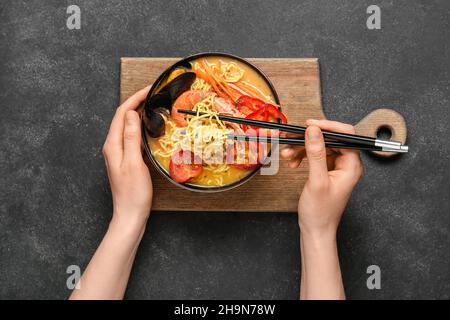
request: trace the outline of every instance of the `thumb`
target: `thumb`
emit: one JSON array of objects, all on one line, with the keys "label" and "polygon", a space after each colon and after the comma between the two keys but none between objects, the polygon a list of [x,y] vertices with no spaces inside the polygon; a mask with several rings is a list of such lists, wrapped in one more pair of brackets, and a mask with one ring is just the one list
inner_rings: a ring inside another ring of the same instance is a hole
[{"label": "thumb", "polygon": [[124,131],[123,135],[124,143],[124,156],[123,161],[130,163],[137,163],[142,160],[141,147],[141,128],[140,119],[138,114],[135,110],[131,110],[126,112],[125,119]]},{"label": "thumb", "polygon": [[328,173],[326,157],[326,152],[324,140],[323,135],[319,127],[315,126],[309,126],[306,131],[305,140],[305,146],[310,170],[309,171],[309,181],[314,185],[318,186],[322,186],[327,183],[328,177]]}]

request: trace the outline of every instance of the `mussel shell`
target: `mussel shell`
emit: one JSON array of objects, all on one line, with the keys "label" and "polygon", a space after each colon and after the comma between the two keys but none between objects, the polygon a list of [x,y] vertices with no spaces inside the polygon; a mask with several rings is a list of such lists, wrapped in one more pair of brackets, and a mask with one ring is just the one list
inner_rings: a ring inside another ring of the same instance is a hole
[{"label": "mussel shell", "polygon": [[146,111],[154,111],[155,109],[164,108],[170,110],[172,102],[172,99],[169,92],[167,91],[162,91],[152,96],[146,101],[145,106]]},{"label": "mussel shell", "polygon": [[190,62],[185,60],[182,60],[178,62],[169,69],[169,72],[171,72],[176,69],[179,68],[183,68],[188,70],[192,70],[192,66]]},{"label": "mussel shell", "polygon": [[196,77],[195,72],[187,71],[176,77],[165,86],[156,94],[146,98],[144,109],[145,109],[144,116],[144,124],[150,136],[155,138],[164,135],[165,127],[164,118],[156,111],[159,109],[164,108],[171,111],[172,105],[181,94],[186,91],[189,90]]},{"label": "mussel shell", "polygon": [[143,121],[146,129],[149,135],[153,138],[157,138],[164,135],[165,133],[165,121],[161,114],[152,110],[147,112],[147,109],[143,117]]},{"label": "mussel shell", "polygon": [[178,97],[184,92],[190,89],[191,85],[195,81],[196,75],[194,72],[185,72],[176,77],[156,94],[146,98],[145,105],[145,109],[151,111],[160,108],[165,108],[170,111],[173,104]]},{"label": "mussel shell", "polygon": [[174,79],[161,90],[169,92],[170,95],[172,99],[172,105],[178,97],[184,92],[190,89],[191,85],[192,85],[196,78],[196,74],[193,72],[186,72],[181,74]]}]

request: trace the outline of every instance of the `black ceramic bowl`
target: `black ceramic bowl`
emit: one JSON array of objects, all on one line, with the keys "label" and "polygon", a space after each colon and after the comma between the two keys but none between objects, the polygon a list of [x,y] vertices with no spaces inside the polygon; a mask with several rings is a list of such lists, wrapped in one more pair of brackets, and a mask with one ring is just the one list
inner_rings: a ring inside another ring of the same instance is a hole
[{"label": "black ceramic bowl", "polygon": [[[216,187],[206,186],[201,186],[190,183],[179,183],[174,181],[166,170],[154,157],[149,146],[144,124],[142,121],[142,135],[145,152],[150,161],[159,172],[174,184],[182,188],[198,192],[219,192],[229,190],[239,186],[251,179],[260,170],[260,166],[240,180],[230,184]],[[267,76],[257,67],[248,61],[240,57],[231,54],[216,52],[208,52],[204,53],[200,53],[189,56],[182,59],[171,66],[162,73],[153,84],[146,99],[149,99],[154,93],[159,84],[177,67],[185,65],[191,61],[199,58],[211,56],[220,56],[234,59],[243,63],[255,70],[265,81],[269,87],[276,103],[279,105],[279,98],[273,85]]]}]

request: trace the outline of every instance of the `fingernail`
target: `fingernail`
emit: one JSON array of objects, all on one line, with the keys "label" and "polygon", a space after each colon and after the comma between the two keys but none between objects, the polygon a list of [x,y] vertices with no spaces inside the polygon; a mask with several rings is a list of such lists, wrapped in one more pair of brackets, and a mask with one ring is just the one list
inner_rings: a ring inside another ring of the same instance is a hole
[{"label": "fingernail", "polygon": [[320,140],[320,138],[321,132],[319,128],[314,126],[312,126],[307,129],[308,135],[309,140],[311,141],[315,141]]},{"label": "fingernail", "polygon": [[287,158],[289,158],[293,156],[294,150],[291,148],[286,148],[281,151],[282,153],[282,157]]},{"label": "fingernail", "polygon": [[309,119],[306,121],[307,125],[311,125],[318,122],[318,120],[314,119]]}]

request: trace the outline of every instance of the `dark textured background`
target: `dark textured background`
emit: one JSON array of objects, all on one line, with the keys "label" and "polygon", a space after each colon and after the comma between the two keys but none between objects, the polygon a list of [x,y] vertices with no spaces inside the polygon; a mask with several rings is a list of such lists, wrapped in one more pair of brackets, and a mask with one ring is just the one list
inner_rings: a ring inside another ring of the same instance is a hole
[{"label": "dark textured background", "polygon": [[[382,160],[363,155],[366,172],[346,210],[338,236],[345,287],[349,298],[450,298],[449,181],[450,177],[449,112],[449,38],[449,1],[312,1],[87,1],[0,1],[0,100],[2,115],[0,119],[0,298],[66,298],[70,293],[66,287],[66,266],[76,264],[85,267],[104,234],[111,214],[110,192],[100,149],[119,98],[119,59],[123,56],[181,56],[208,50],[224,51],[247,57],[319,57],[321,62],[324,110],[328,118],[354,123],[374,109],[385,106],[399,111],[407,120],[411,153],[393,160]],[[299,247],[296,214],[271,214],[156,213],[151,216],[147,232],[142,242],[127,293],[128,298],[266,298],[297,299],[299,290]],[[366,28],[366,7],[375,2],[382,9],[382,30],[370,31]],[[66,29],[66,7],[71,4],[79,5],[82,12],[82,28],[78,32]],[[371,291],[366,288],[366,267],[372,264],[380,265],[382,272],[382,289]]]}]

